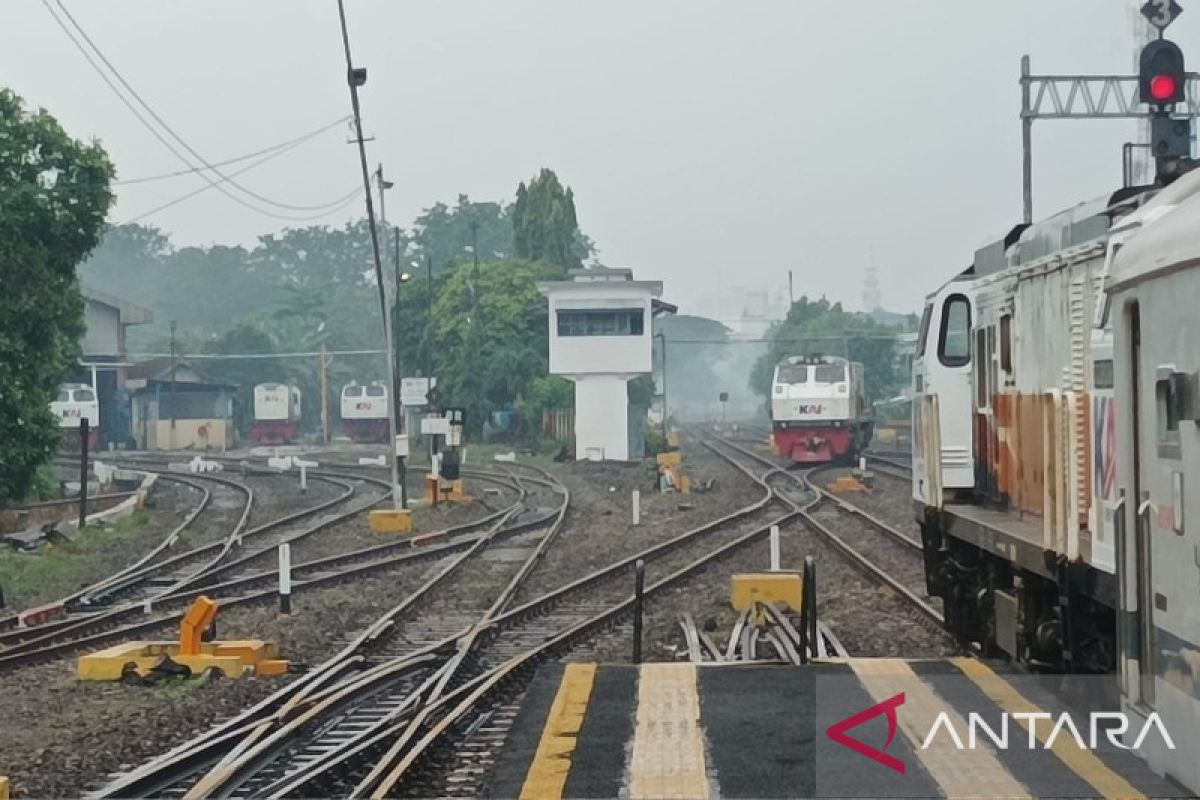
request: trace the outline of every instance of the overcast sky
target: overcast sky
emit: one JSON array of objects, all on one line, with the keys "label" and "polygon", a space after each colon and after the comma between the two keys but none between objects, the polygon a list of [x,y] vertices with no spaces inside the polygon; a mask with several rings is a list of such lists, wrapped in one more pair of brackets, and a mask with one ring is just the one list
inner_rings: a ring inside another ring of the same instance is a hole
[{"label": "overcast sky", "polygon": [[[859,307],[864,267],[872,250],[887,308],[910,311],[931,288],[968,263],[976,246],[1020,220],[1019,58],[1029,52],[1035,72],[1130,72],[1133,60],[1132,0],[821,0],[603,0],[475,0],[347,0],[355,60],[370,70],[362,98],[372,166],[381,160],[396,186],[387,197],[389,218],[407,225],[421,209],[464,193],[476,199],[510,199],[518,181],[547,165],[574,189],[582,228],[600,245],[602,262],[666,281],[666,298],[692,311],[727,286],[787,287],[787,269],[795,270],[797,293],[824,294]],[[350,111],[335,0],[63,0],[65,6],[153,109],[210,162],[271,146],[331,122]],[[74,136],[99,138],[114,159],[120,178],[137,178],[183,167],[110,92],[38,0],[5,0],[0,36],[0,81],[57,116]],[[1041,216],[1120,186],[1120,146],[1136,133],[1126,121],[1047,121],[1034,125],[1035,215]],[[339,126],[238,180],[266,197],[299,206],[321,205],[343,195],[360,179],[355,151]],[[176,244],[253,243],[255,236],[300,223],[269,218],[210,191],[144,219],[169,233]],[[205,184],[191,176],[121,187],[112,220],[123,222]],[[1175,23],[1170,36],[1200,65],[1199,6]],[[320,220],[334,225],[362,213],[361,200]]]}]

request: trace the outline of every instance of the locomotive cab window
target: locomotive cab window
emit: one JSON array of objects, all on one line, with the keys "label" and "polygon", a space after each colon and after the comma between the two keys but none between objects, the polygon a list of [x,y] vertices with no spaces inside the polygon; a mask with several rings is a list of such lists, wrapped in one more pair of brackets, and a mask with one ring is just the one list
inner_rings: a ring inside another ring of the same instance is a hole
[{"label": "locomotive cab window", "polygon": [[89,402],[94,401],[95,398],[93,392],[89,389],[79,389],[74,391],[74,399],[78,402]]},{"label": "locomotive cab window", "polygon": [[1112,389],[1114,385],[1114,372],[1112,359],[1098,359],[1094,362],[1093,369],[1093,381],[1095,389]]},{"label": "locomotive cab window", "polygon": [[362,387],[358,386],[347,386],[344,391],[344,396],[348,398],[357,397],[362,397]]},{"label": "locomotive cab window", "polygon": [[846,379],[845,367],[842,365],[820,365],[815,367],[813,379],[815,383],[833,383],[844,382]]},{"label": "locomotive cab window", "polygon": [[70,402],[70,393],[65,390],[59,390],[57,397],[57,402]]},{"label": "locomotive cab window", "polygon": [[1007,375],[1013,373],[1012,350],[1012,318],[1011,314],[1006,314],[1000,317],[1000,367]]},{"label": "locomotive cab window", "polygon": [[366,388],[366,396],[371,397],[384,397],[386,393],[384,387],[380,386],[370,386]]},{"label": "locomotive cab window", "polygon": [[808,367],[803,365],[788,365],[779,367],[778,383],[797,384],[807,383]]},{"label": "locomotive cab window", "polygon": [[923,311],[919,327],[918,339],[915,352],[917,357],[923,356],[925,352],[925,348],[932,314],[932,304],[926,304]]},{"label": "locomotive cab window", "polygon": [[969,299],[963,294],[955,294],[948,297],[943,305],[938,346],[939,361],[946,367],[961,367],[970,363],[970,334],[971,320]]}]

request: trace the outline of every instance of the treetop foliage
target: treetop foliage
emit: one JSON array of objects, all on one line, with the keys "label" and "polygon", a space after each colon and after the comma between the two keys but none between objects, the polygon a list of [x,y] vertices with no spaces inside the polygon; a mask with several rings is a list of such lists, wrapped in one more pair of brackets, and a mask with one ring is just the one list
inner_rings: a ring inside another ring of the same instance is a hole
[{"label": "treetop foliage", "polygon": [[751,375],[751,387],[764,397],[769,397],[774,367],[785,358],[800,355],[820,355],[841,356],[864,365],[866,389],[869,399],[878,400],[891,396],[904,378],[897,373],[894,336],[899,330],[876,321],[867,313],[845,311],[840,303],[831,303],[824,297],[815,300],[803,296],[792,304],[785,319],[771,327],[768,337],[770,342],[766,353],[758,359]]},{"label": "treetop foliage", "polygon": [[512,214],[515,252],[517,258],[533,261],[542,261],[569,269],[582,268],[584,258],[590,254],[588,245],[580,234],[572,189],[563,187],[553,170],[543,169],[527,185],[523,182],[519,184]]},{"label": "treetop foliage", "polygon": [[83,331],[83,302],[76,276],[76,265],[98,242],[112,198],[110,184],[114,171],[106,154],[97,143],[86,144],[71,138],[46,110],[27,111],[20,97],[0,88],[0,249],[0,352],[0,505],[24,499],[31,486],[37,467],[50,457],[60,434],[48,407],[67,371],[80,356],[78,340]]}]

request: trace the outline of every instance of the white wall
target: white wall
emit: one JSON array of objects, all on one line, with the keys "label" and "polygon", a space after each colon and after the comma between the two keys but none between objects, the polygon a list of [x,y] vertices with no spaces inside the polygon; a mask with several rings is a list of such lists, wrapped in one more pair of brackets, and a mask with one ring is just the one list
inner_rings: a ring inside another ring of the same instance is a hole
[{"label": "white wall", "polygon": [[[555,290],[549,297],[549,366],[551,374],[574,375],[593,373],[622,373],[630,376],[651,371],[651,337],[652,333],[651,294],[647,289],[633,285],[628,287],[615,283],[604,283],[603,288],[604,294],[599,296],[595,290],[599,284],[589,284],[593,291]],[[581,336],[561,337],[557,335],[557,310],[632,309],[643,309],[643,334],[639,336]]]},{"label": "white wall", "polygon": [[92,300],[85,300],[85,320],[86,330],[83,339],[82,347],[84,355],[99,355],[116,356],[121,354],[120,339],[120,318],[118,309]]},{"label": "white wall", "polygon": [[597,457],[607,460],[629,460],[627,379],[622,376],[610,375],[588,375],[575,378],[575,414],[576,458],[582,460]]}]

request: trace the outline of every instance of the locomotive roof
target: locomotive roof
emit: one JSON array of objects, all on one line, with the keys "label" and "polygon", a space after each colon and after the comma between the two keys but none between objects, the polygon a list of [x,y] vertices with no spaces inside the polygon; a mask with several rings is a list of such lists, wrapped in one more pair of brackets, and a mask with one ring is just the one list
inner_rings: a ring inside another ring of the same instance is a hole
[{"label": "locomotive roof", "polygon": [[1141,228],[1115,255],[1106,289],[1110,291],[1154,275],[1200,260],[1200,169],[1178,178],[1139,211],[1135,221]]},{"label": "locomotive roof", "polygon": [[782,366],[801,365],[805,364],[812,365],[823,365],[846,364],[851,363],[843,357],[815,354],[817,355],[799,355],[786,357],[778,362],[776,366]]}]

